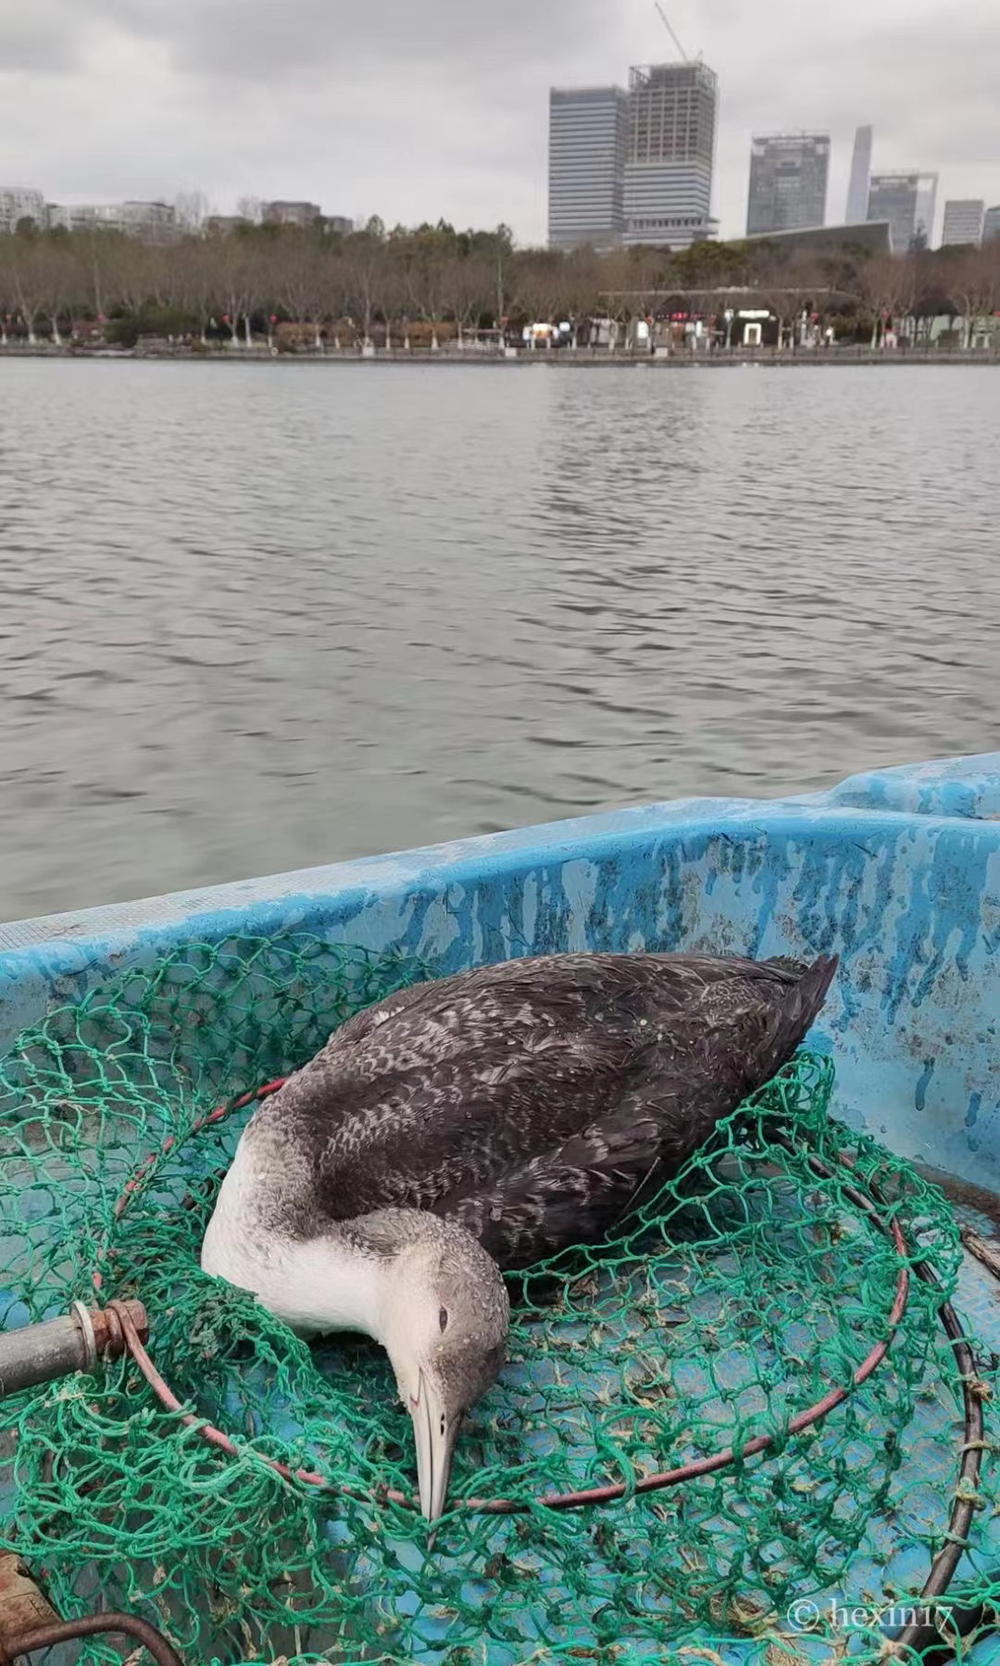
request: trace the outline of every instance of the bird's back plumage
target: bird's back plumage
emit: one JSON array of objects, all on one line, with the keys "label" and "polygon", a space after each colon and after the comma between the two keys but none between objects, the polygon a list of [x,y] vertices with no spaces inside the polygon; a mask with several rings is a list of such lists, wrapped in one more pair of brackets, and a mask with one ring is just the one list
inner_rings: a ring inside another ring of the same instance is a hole
[{"label": "bird's back plumage", "polygon": [[513,961],[415,986],[364,1010],[335,1032],[320,1053],[257,1111],[244,1136],[256,1183],[259,1228],[308,1237],[340,1222],[389,1206],[429,1210],[466,1226],[505,1269],[605,1232],[652,1176],[665,1179],[705,1140],[716,1122],[774,1074],[796,1049],[822,1005],[837,963],[821,958],[811,966],[696,955],[568,954]]}]

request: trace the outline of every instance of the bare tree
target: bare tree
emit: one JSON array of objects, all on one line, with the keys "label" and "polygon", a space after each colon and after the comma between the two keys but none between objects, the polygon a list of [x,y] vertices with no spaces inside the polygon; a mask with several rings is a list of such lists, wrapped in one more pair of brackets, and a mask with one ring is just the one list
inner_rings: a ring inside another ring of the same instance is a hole
[{"label": "bare tree", "polygon": [[116,305],[133,321],[137,321],[152,297],[153,288],[152,277],[153,256],[150,248],[134,239],[123,238],[117,253],[115,268]]},{"label": "bare tree", "polygon": [[[571,310],[568,301],[569,289],[567,265],[558,251],[538,251],[520,266],[521,287],[520,292],[522,301],[536,321],[555,325]],[[548,346],[552,345],[551,333],[548,338]]]},{"label": "bare tree", "polygon": [[209,213],[208,199],[201,190],[178,191],[174,198],[175,219],[178,229],[187,236],[199,233]]},{"label": "bare tree", "polygon": [[459,252],[443,266],[440,284],[441,320],[450,317],[455,323],[460,346],[464,333],[474,325],[484,313],[492,310],[492,294],[493,272],[492,264],[481,254],[469,251],[463,254]]},{"label": "bare tree", "polygon": [[235,348],[240,346],[240,323],[244,321],[246,344],[251,342],[249,315],[256,289],[256,275],[251,244],[248,238],[237,232],[226,236],[213,245],[215,255],[214,270],[214,283],[216,297],[222,317],[230,331],[230,345]]},{"label": "bare tree", "polygon": [[238,198],[236,204],[236,213],[239,218],[252,225],[259,225],[263,217],[263,203],[261,198],[251,195],[245,195]]},{"label": "bare tree", "polygon": [[946,290],[949,301],[957,308],[963,323],[963,347],[967,352],[974,346],[976,320],[992,319],[1000,302],[1000,245],[988,245],[981,249],[963,250],[949,261],[946,276]]},{"label": "bare tree", "polygon": [[40,284],[39,294],[42,312],[49,322],[51,339],[56,348],[63,345],[59,321],[72,311],[73,302],[80,293],[79,268],[75,249],[68,234],[62,233],[55,237],[45,239],[39,248]]},{"label": "bare tree", "polygon": [[264,238],[243,238],[245,265],[244,285],[245,289],[244,328],[245,346],[252,347],[252,316],[262,313],[268,347],[273,350],[273,307],[280,289],[281,257],[280,237],[269,235]]},{"label": "bare tree", "polygon": [[659,251],[641,247],[631,250],[618,250],[601,259],[598,275],[598,288],[610,315],[622,331],[637,319],[643,319],[659,309],[664,294],[676,281],[669,251]]},{"label": "bare tree", "polygon": [[349,297],[349,306],[352,314],[361,321],[361,346],[366,349],[371,347],[372,324],[376,312],[380,307],[386,267],[384,240],[370,225],[366,229],[345,239],[343,251],[343,269]]},{"label": "bare tree", "polygon": [[40,317],[44,315],[49,264],[45,238],[33,234],[13,236],[10,245],[9,282],[14,304],[26,330],[28,344],[34,346],[38,341],[36,326]]},{"label": "bare tree", "polygon": [[893,310],[893,319],[895,324],[902,322],[912,336],[912,329],[921,289],[921,259],[922,251],[917,250],[917,258],[901,259],[897,280],[897,285]]},{"label": "bare tree", "polygon": [[12,322],[16,304],[10,251],[13,240],[6,236],[0,236],[0,347],[6,347],[8,343],[8,324]]},{"label": "bare tree", "polygon": [[565,263],[564,275],[561,289],[560,302],[563,312],[574,322],[587,317],[597,309],[599,301],[600,277],[600,260],[591,249],[583,249],[577,252],[573,261]]},{"label": "bare tree", "polygon": [[908,315],[915,302],[914,264],[912,260],[887,254],[876,254],[864,262],[857,271],[857,293],[873,317],[870,346],[873,351],[877,348],[887,322],[890,318],[895,322],[901,315]]},{"label": "bare tree", "polygon": [[78,262],[81,303],[98,323],[103,323],[119,300],[116,290],[118,271],[120,265],[121,241],[117,235],[102,230],[73,233],[72,239]]},{"label": "bare tree", "polygon": [[423,225],[412,232],[394,233],[391,242],[395,245],[396,263],[408,317],[432,324],[442,321],[450,306],[450,290],[454,288],[453,273],[458,266],[468,264],[468,249],[463,250],[460,240],[451,226],[441,222],[436,226]]},{"label": "bare tree", "polygon": [[622,332],[632,318],[636,304],[631,291],[632,264],[629,252],[623,249],[613,250],[603,258],[600,265],[600,299],[609,317]]},{"label": "bare tree", "polygon": [[294,321],[310,324],[313,330],[315,350],[322,351],[321,326],[329,315],[330,290],[329,286],[330,260],[328,252],[312,230],[291,230],[284,233],[276,250],[276,293]]},{"label": "bare tree", "polygon": [[777,321],[777,345],[779,351],[789,344],[794,345],[795,321],[799,318],[815,287],[815,272],[803,260],[776,252],[764,246],[749,268],[750,285]]},{"label": "bare tree", "polygon": [[169,251],[174,274],[174,286],[179,308],[190,316],[196,325],[202,345],[207,345],[207,328],[213,320],[218,292],[215,254],[202,240],[186,240]]}]

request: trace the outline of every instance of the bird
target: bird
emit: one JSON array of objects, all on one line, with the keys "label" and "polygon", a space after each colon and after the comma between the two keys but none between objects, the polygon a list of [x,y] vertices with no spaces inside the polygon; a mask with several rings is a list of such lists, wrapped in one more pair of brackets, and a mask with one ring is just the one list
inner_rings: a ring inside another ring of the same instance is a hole
[{"label": "bird", "polygon": [[503,1365],[510,1310],[504,1276],[575,1244],[598,1241],[643,1197],[676,1173],[722,1119],[787,1063],[820,1011],[836,969],[836,958],[820,957],[808,966],[782,958],[761,961],[709,954],[592,952],[520,958],[410,985],[355,1014],[252,1115],[225,1175],[202,1243],[202,1270],[246,1291],[303,1338],[346,1329],[367,1333],[385,1348],[414,1428],[420,1510],[432,1524],[444,1511],[456,1440],[464,1414],[489,1390]]}]

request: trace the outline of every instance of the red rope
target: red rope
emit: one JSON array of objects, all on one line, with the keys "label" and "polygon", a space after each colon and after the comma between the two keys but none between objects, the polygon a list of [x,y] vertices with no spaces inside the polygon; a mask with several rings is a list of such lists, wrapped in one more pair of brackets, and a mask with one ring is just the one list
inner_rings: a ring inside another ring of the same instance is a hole
[{"label": "red rope", "polygon": [[[317,1472],[292,1468],[249,1448],[235,1445],[221,1430],[182,1409],[182,1404],[151,1361],[124,1303],[115,1300],[107,1305],[118,1315],[130,1354],[159,1402],[210,1445],[232,1457],[250,1457],[287,1480],[336,1490],[348,1497],[366,1501],[369,1495],[347,1488],[336,1489],[331,1481]],[[746,1442],[739,1450],[732,1448],[629,1483],[623,1482],[559,1494],[542,1495],[532,1502],[549,1509],[559,1510],[611,1502],[627,1496],[659,1490],[690,1481],[758,1455],[777,1443],[778,1434],[762,1434]],[[788,1422],[786,1435],[797,1435],[821,1421],[874,1373],[886,1356],[906,1305],[909,1286],[906,1243],[896,1217],[889,1219],[887,1230],[903,1263],[898,1274],[893,1303],[887,1318],[887,1337],[874,1346],[853,1374],[850,1384],[836,1388]],[[283,1085],[285,1078],[278,1078],[226,1105],[220,1106],[191,1126],[191,1135],[230,1113],[271,1094]],[[506,1514],[526,1511],[530,1504],[516,1500],[471,1498],[461,1501],[464,1508],[482,1513]],[[118,1219],[141,1180],[143,1174],[160,1152],[147,1158],[127,1184],[114,1210]],[[419,1509],[417,1502],[397,1490],[379,1489],[373,1500]],[[168,1152],[175,1142],[171,1136],[160,1149]],[[94,1274],[94,1285],[99,1289],[101,1274]]]}]

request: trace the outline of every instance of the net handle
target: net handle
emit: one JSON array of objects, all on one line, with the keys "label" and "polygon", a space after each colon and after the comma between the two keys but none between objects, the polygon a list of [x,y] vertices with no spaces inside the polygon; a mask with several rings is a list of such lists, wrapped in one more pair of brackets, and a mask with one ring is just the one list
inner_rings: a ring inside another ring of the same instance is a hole
[{"label": "net handle", "polygon": [[137,1616],[125,1613],[110,1611],[66,1621],[55,1621],[0,1640],[0,1666],[7,1666],[33,1653],[59,1647],[68,1642],[108,1634],[124,1634],[148,1652],[157,1666],[183,1666],[180,1656],[159,1630]]}]

